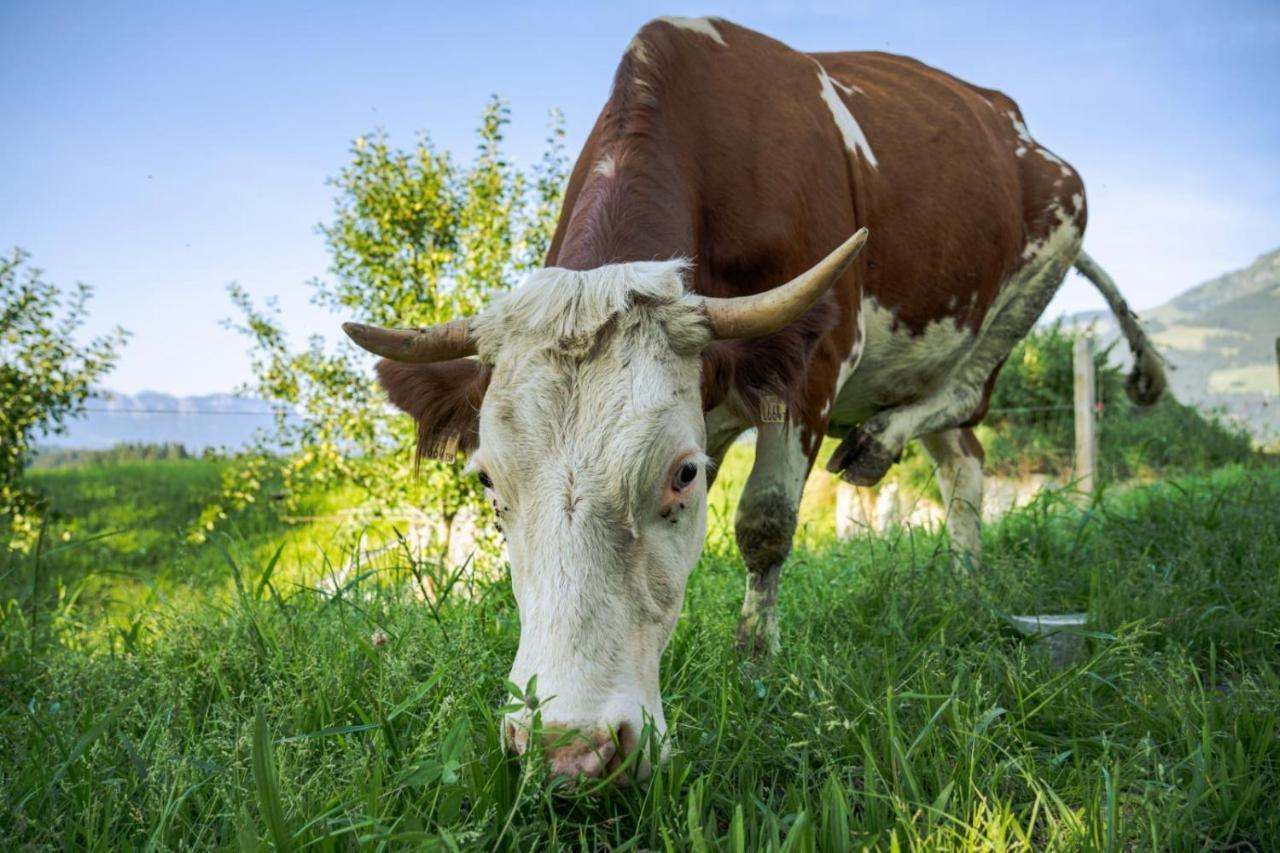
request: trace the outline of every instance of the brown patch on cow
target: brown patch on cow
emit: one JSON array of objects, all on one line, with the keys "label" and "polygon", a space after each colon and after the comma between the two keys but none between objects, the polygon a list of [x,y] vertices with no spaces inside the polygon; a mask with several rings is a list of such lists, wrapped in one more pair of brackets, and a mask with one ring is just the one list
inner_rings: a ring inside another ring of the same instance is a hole
[{"label": "brown patch on cow", "polygon": [[987,379],[982,390],[978,406],[967,420],[958,425],[965,428],[974,427],[983,421],[989,410],[992,395],[1001,370],[1007,359],[1001,359]]},{"label": "brown patch on cow", "polygon": [[382,359],[376,366],[378,377],[391,403],[414,418],[418,426],[415,462],[419,463],[424,458],[452,458],[458,451],[471,452],[478,444],[479,412],[490,380],[491,368],[473,359],[460,359],[430,364],[408,364]]},{"label": "brown patch on cow", "polygon": [[971,428],[963,428],[958,431],[959,436],[958,441],[960,449],[966,456],[978,459],[980,464],[985,462],[985,451],[981,443]]}]

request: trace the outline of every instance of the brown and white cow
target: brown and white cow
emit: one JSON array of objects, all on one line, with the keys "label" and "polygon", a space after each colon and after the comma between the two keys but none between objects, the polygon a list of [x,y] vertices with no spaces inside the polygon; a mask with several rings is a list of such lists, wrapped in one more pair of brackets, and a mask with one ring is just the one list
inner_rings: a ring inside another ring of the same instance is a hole
[{"label": "brown and white cow", "polygon": [[[737,641],[751,651],[777,644],[775,604],[779,573],[791,546],[803,485],[826,434],[844,437],[826,468],[859,485],[878,482],[911,439],[919,438],[938,464],[955,548],[978,552],[982,450],[970,428],[981,420],[1000,364],[1037,319],[1073,263],[1098,284],[1121,319],[1136,356],[1130,396],[1151,403],[1164,387],[1158,360],[1109,279],[1080,252],[1086,216],[1083,183],[1070,166],[1031,137],[1013,100],[904,57],[881,53],[806,54],[724,20],[666,18],[644,25],[621,58],[611,94],[575,165],[546,267],[476,317],[415,331],[346,326],[356,343],[384,357],[377,370],[391,401],[416,418],[423,453],[456,444],[466,451],[501,516],[523,628],[511,679],[522,685],[536,673],[546,727],[578,730],[582,738],[549,754],[554,771],[599,776],[616,767],[649,715],[660,733],[665,726],[657,672],[706,533],[706,492],[718,461],[738,434],[755,427],[756,457],[738,509],[735,531],[748,575]],[[506,724],[507,742],[524,751],[528,720],[519,714]]]}]

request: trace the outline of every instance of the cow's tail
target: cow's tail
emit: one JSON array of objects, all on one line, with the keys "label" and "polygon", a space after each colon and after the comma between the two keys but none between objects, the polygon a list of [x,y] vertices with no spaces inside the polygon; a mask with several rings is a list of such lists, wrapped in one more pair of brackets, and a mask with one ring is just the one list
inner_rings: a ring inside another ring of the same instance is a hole
[{"label": "cow's tail", "polygon": [[1157,352],[1138,322],[1137,316],[1132,312],[1112,279],[1089,255],[1081,250],[1075,262],[1075,268],[1095,285],[1107,302],[1117,320],[1133,354],[1134,364],[1126,383],[1126,391],[1131,400],[1138,405],[1147,406],[1154,404],[1166,389],[1167,383],[1162,358]]}]

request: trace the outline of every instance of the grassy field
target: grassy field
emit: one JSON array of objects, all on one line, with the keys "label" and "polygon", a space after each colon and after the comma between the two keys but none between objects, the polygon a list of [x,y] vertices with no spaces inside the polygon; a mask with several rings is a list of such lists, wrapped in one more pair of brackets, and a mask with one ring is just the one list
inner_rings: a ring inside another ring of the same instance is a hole
[{"label": "grassy field", "polygon": [[[502,755],[496,713],[517,639],[518,613],[505,582],[460,582],[439,602],[412,594],[432,567],[398,559],[354,576],[337,598],[313,589],[325,562],[317,537],[338,561],[343,537],[332,531],[257,526],[200,546],[181,543],[181,531],[218,480],[214,463],[193,461],[40,473],[78,528],[65,548],[56,536],[42,562],[9,560],[0,633],[0,825],[8,848],[379,847],[731,850],[954,849],[1277,849],[1280,819],[1280,474],[1273,468],[1233,468],[1114,493],[1083,513],[1049,495],[987,530],[987,565],[966,577],[952,571],[940,538],[908,532],[836,543],[813,524],[785,570],[781,597],[783,652],[768,663],[743,663],[730,646],[742,589],[742,568],[724,524],[730,504],[713,499],[715,524],[662,670],[673,757],[646,787],[601,791],[546,782],[542,766]],[[1088,610],[1087,656],[1061,672],[1007,626],[1007,613]],[[36,578],[61,578],[62,595],[31,598]],[[126,532],[86,542],[116,526]]]}]

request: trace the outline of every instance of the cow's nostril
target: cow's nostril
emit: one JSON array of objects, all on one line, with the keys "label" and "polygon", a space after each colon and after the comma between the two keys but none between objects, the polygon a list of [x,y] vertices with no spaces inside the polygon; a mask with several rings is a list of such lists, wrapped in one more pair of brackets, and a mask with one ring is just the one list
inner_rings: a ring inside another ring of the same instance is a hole
[{"label": "cow's nostril", "polygon": [[[620,724],[614,729],[611,744],[614,748],[605,768],[605,775],[612,775],[623,765],[634,750],[636,745],[636,738],[630,725],[625,722]],[[616,778],[621,784],[629,781],[626,774],[621,774]]]},{"label": "cow's nostril", "polygon": [[528,738],[527,733],[523,728],[519,726],[511,719],[506,719],[504,726],[504,744],[505,748],[512,751],[517,755],[522,755],[526,750]]}]

